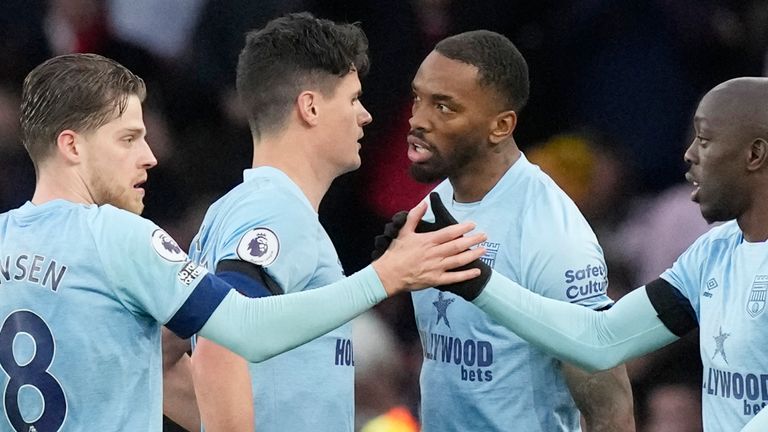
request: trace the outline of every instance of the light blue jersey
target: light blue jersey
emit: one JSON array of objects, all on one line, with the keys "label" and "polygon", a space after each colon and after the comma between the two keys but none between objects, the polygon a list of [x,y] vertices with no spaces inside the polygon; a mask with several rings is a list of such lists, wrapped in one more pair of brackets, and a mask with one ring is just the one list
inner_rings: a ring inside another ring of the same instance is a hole
[{"label": "light blue jersey", "polygon": [[[318,215],[302,191],[282,172],[270,166],[245,170],[243,182],[211,206],[193,243],[192,257],[212,271],[223,260],[241,260],[262,266],[286,293],[308,290],[330,284],[344,277],[334,246],[318,219]],[[352,432],[354,424],[354,376],[350,323],[345,325],[313,341],[264,362],[250,365],[253,392],[256,430],[263,432],[305,431]]]},{"label": "light blue jersey", "polygon": [[768,335],[768,315],[765,311],[768,291],[768,243],[751,243],[744,241],[743,234],[734,220],[713,229],[698,239],[661,277],[678,289],[689,301],[697,316],[700,330],[700,349],[703,366],[702,408],[704,429],[710,431],[739,431],[768,402],[768,351],[765,347],[765,339]]},{"label": "light blue jersey", "polygon": [[[461,431],[579,431],[579,413],[566,385],[559,361],[527,343],[513,333],[494,322],[475,306],[452,294],[428,289],[412,294],[424,355],[421,377],[421,419],[424,432]],[[449,212],[459,221],[470,220],[476,222],[478,230],[487,233],[489,239],[482,245],[488,250],[482,260],[502,274],[544,296],[599,309],[612,303],[606,294],[607,272],[601,249],[592,230],[574,204],[550,179],[522,155],[481,201],[469,204],[454,202],[452,185],[446,180],[435,188]]]},{"label": "light blue jersey", "polygon": [[190,300],[208,301],[199,296],[210,280],[205,270],[188,261],[186,255],[168,235],[148,220],[108,205],[100,207],[56,200],[38,206],[28,203],[20,208],[0,215],[0,390],[3,396],[0,408],[0,430],[24,432],[87,431],[162,431],[162,369],[160,327],[163,323],[180,335],[187,335],[199,330],[221,299],[196,308],[196,314],[188,314]]}]

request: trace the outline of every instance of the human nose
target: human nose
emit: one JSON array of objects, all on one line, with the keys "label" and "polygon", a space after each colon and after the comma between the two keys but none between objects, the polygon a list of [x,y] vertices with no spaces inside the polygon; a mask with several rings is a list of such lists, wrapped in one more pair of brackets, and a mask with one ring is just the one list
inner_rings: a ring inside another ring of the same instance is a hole
[{"label": "human nose", "polygon": [[143,139],[144,146],[141,159],[140,160],[140,166],[144,169],[150,169],[156,166],[158,162],[147,141]]},{"label": "human nose", "polygon": [[372,121],[372,117],[371,115],[365,107],[362,104],[360,105],[362,110],[359,116],[358,117],[360,126],[364,126],[370,124]]},{"label": "human nose", "polygon": [[688,147],[684,154],[684,161],[690,165],[695,163],[698,161],[698,157],[696,143],[696,139],[694,139]]}]

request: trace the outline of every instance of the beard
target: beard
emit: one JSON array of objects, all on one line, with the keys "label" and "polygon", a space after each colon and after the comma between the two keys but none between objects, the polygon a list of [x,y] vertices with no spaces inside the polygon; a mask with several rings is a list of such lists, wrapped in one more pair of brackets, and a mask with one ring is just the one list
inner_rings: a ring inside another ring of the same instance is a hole
[{"label": "beard", "polygon": [[108,204],[120,209],[139,215],[143,212],[144,206],[143,201],[135,197],[131,194],[132,190],[127,190],[111,183],[111,178],[106,173],[96,172],[91,179],[91,194],[95,203],[100,206]]},{"label": "beard", "polygon": [[[444,154],[435,147],[430,148],[432,155],[427,161],[420,163],[412,163],[409,168],[409,172],[413,179],[421,183],[432,183],[446,179],[446,178],[459,175],[466,167],[470,163],[475,160],[480,152],[480,146],[475,141],[464,138],[460,138],[449,142],[448,148],[452,150]],[[413,135],[423,140],[424,138],[418,133],[412,132]]]}]

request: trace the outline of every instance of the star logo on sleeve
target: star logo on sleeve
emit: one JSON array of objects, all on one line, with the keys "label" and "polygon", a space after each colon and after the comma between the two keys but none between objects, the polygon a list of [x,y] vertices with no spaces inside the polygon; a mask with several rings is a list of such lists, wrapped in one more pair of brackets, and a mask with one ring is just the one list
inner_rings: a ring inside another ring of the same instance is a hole
[{"label": "star logo on sleeve", "polygon": [[432,303],[436,308],[437,312],[437,320],[436,325],[439,325],[441,318],[442,318],[448,328],[450,328],[450,326],[447,315],[447,309],[449,305],[455,301],[455,299],[444,299],[444,292],[438,292],[438,299]]},{"label": "star logo on sleeve", "polygon": [[730,336],[730,333],[722,333],[722,326],[719,330],[719,335],[713,337],[715,340],[716,345],[716,349],[712,359],[714,359],[719,352],[727,365],[728,363],[724,349],[724,343],[726,339]]}]

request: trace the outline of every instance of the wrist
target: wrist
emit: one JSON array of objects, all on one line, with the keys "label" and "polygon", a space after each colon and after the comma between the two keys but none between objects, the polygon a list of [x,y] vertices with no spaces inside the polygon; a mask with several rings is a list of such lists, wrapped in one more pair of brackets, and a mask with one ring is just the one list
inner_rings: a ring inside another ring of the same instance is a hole
[{"label": "wrist", "polygon": [[386,264],[386,258],[383,257],[370,264],[376,273],[388,297],[390,297],[398,293],[403,290],[403,286],[396,273],[391,270]]}]

